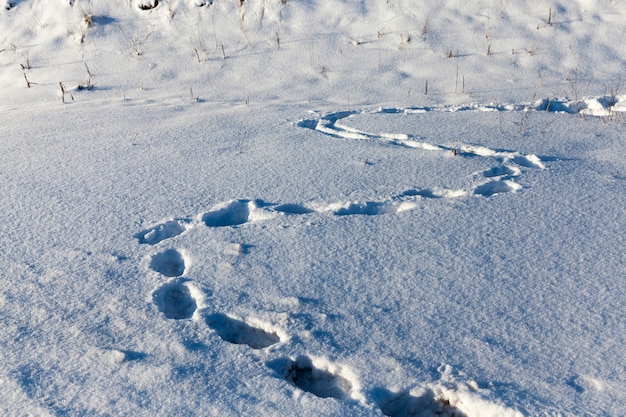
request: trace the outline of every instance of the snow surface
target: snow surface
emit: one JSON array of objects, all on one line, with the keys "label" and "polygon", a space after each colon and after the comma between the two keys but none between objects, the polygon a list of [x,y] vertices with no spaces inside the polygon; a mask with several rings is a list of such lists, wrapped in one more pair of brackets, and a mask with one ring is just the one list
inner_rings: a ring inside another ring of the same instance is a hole
[{"label": "snow surface", "polygon": [[3,0],[0,4],[0,258],[2,267],[0,297],[0,414],[10,416],[132,415],[137,416],[545,416],[622,415],[626,405],[626,175],[625,144],[626,4],[619,0],[531,1],[289,0],[149,0],[83,1]]}]

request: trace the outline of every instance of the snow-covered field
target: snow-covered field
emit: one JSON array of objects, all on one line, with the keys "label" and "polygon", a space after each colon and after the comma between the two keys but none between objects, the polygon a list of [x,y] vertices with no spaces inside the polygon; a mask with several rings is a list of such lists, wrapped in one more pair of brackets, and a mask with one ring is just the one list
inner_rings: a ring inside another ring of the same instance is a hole
[{"label": "snow-covered field", "polygon": [[304,0],[54,0],[2,0],[0,4],[0,278],[0,414],[10,416],[508,416],[620,416],[626,407],[626,43],[626,4],[620,0],[530,1]]}]

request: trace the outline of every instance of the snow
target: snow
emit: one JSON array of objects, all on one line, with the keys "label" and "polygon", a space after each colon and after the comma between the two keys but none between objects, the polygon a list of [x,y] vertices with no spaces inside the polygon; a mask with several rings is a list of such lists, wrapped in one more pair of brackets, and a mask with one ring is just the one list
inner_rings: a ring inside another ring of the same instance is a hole
[{"label": "snow", "polygon": [[317,0],[70,1],[52,5],[40,0],[0,1],[0,258],[3,268],[0,295],[0,413],[9,416],[139,415],[362,416],[542,416],[621,415],[626,405],[626,273],[624,93],[626,8],[617,0],[550,2],[377,0],[332,2]]}]

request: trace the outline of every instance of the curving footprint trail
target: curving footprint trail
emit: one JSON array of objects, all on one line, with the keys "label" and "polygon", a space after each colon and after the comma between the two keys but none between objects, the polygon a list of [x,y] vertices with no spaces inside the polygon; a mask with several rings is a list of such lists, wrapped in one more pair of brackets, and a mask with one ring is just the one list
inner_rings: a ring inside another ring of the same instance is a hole
[{"label": "curving footprint trail", "polygon": [[[527,169],[546,169],[545,163],[536,155],[519,153],[515,151],[495,150],[487,147],[463,144],[455,147],[433,144],[417,140],[410,135],[401,133],[385,133],[375,134],[350,127],[347,123],[349,117],[360,114],[393,113],[403,113],[414,114],[435,111],[447,112],[462,111],[514,111],[527,108],[522,106],[469,106],[465,107],[421,108],[402,109],[398,108],[382,109],[373,112],[359,111],[347,111],[331,113],[319,118],[300,121],[297,126],[313,130],[336,137],[348,139],[374,139],[388,142],[408,148],[417,149],[434,152],[451,153],[457,158],[479,157],[485,159],[492,167],[472,175],[474,183],[465,189],[433,188],[414,188],[380,201],[346,201],[322,203],[312,206],[290,202],[269,203],[259,199],[236,199],[218,203],[208,211],[199,215],[196,222],[185,218],[174,218],[152,226],[134,235],[139,242],[154,245],[187,232],[199,222],[210,228],[223,227],[236,227],[248,223],[272,219],[279,215],[306,215],[329,212],[336,216],[359,215],[367,215],[371,216],[401,212],[418,208],[418,200],[439,198],[450,199],[459,198],[472,195],[486,197],[519,191],[523,188],[517,181]],[[163,268],[155,265],[155,270],[162,272]],[[160,263],[172,263],[167,260]]]},{"label": "curving footprint trail", "polygon": [[[347,121],[353,115],[365,113],[358,111],[343,111],[329,114],[320,118],[300,121],[297,126],[340,138],[366,140],[381,140],[409,149],[450,153],[459,158],[480,157],[488,161],[492,168],[473,174],[474,183],[465,189],[431,188],[412,188],[378,201],[344,201],[312,204],[308,205],[290,202],[269,203],[259,199],[234,199],[219,203],[194,218],[171,218],[151,226],[134,235],[139,243],[161,247],[170,241],[198,226],[210,228],[241,227],[247,224],[287,216],[331,215],[340,218],[353,215],[372,216],[399,213],[416,209],[428,199],[452,199],[475,195],[485,197],[518,191],[523,187],[515,181],[528,169],[545,169],[544,162],[535,155],[509,151],[495,150],[481,146],[461,145],[454,148],[420,141],[408,134],[396,133],[374,134],[350,127]],[[369,400],[361,393],[359,381],[349,369],[323,359],[301,355],[294,358],[284,357],[265,361],[265,366],[273,371],[275,375],[298,389],[318,397],[346,401],[373,402],[386,417],[432,416],[467,417],[459,407],[466,408],[451,389],[443,390],[436,384],[395,393],[385,388],[375,388],[368,393]],[[149,269],[168,279],[152,292],[152,302],[167,319],[182,320],[197,319],[202,314],[206,325],[224,342],[259,350],[264,354],[272,352],[271,347],[286,343],[290,339],[274,326],[251,319],[244,321],[221,312],[203,313],[203,293],[184,275],[188,272],[191,258],[183,249],[164,248],[150,256]],[[525,109],[525,107],[487,106],[482,108],[469,106],[444,108],[382,109],[372,113],[423,113],[431,111],[512,111]]]},{"label": "curving footprint trail", "polygon": [[[282,357],[265,361],[265,366],[273,371],[275,376],[287,382],[297,389],[320,398],[342,401],[356,401],[364,405],[373,402],[386,417],[431,416],[468,417],[459,407],[463,405],[455,396],[454,392],[446,393],[435,385],[431,388],[425,387],[394,393],[384,388],[375,388],[365,395],[361,392],[359,380],[350,369],[321,358],[300,355],[294,358]],[[382,202],[329,204],[315,209],[296,204],[269,204],[259,200],[234,200],[216,205],[213,210],[198,216],[199,222],[207,227],[236,227],[256,219],[272,218],[278,215],[301,215],[329,211],[338,216],[359,214],[376,215],[412,209],[415,204],[414,200],[421,198],[454,198],[454,193],[448,190],[409,190]],[[203,305],[203,294],[189,279],[183,278],[190,258],[183,250],[170,248],[152,255],[149,268],[163,276],[173,278],[152,291],[152,301],[165,318],[175,320],[190,320],[197,316]],[[272,325],[253,320],[243,321],[222,313],[212,313],[204,317],[206,325],[225,342],[236,345],[244,345],[251,349],[262,350],[287,342],[289,338]],[[146,235],[159,237],[158,241],[152,240],[156,244],[172,239],[193,226],[190,221],[184,221],[184,229],[172,227],[174,220],[169,220],[135,235],[140,243],[145,243]],[[516,173],[505,170],[502,175]],[[485,193],[498,191],[485,189]]]},{"label": "curving footprint trail", "polygon": [[[235,227],[283,216],[301,216],[328,213],[338,218],[354,215],[373,216],[398,213],[418,209],[421,201],[429,199],[452,199],[472,195],[487,197],[517,191],[522,188],[515,180],[520,177],[525,169],[545,169],[544,163],[535,155],[524,155],[517,152],[496,150],[480,146],[462,145],[455,148],[418,141],[410,135],[395,133],[372,134],[350,127],[346,122],[351,116],[366,112],[347,111],[332,113],[314,120],[302,120],[297,126],[314,130],[340,138],[384,140],[404,147],[436,152],[451,152],[458,157],[482,157],[494,162],[494,167],[474,175],[476,183],[467,189],[427,188],[413,188],[379,201],[343,201],[308,205],[289,202],[269,203],[259,199],[237,199],[218,203],[208,211],[198,215],[195,220],[187,218],[172,218],[151,226],[134,235],[141,244],[158,245],[185,233],[198,225],[203,225],[210,228]],[[172,279],[155,290],[151,296],[157,307],[168,319],[191,319],[198,308],[201,293],[186,279],[182,278],[189,266],[189,258],[183,250],[170,248],[151,255],[149,268],[161,275]],[[225,341],[236,344],[243,344],[255,349],[261,349],[278,343],[282,340],[277,335],[221,313],[216,313],[206,318],[206,323]],[[422,113],[430,111],[448,111],[477,110],[473,107],[459,108],[382,109],[372,113]],[[291,372],[298,376],[291,378],[292,382],[304,379],[308,368],[297,367],[297,360]],[[512,109],[493,107],[497,110],[508,110]],[[318,374],[311,369],[311,375]]]},{"label": "curving footprint trail", "polygon": [[[178,320],[192,319],[201,304],[202,294],[188,279],[182,277],[185,273],[190,262],[189,257],[183,250],[171,248],[152,255],[150,259],[149,268],[165,277],[175,278],[161,285],[152,292],[152,300],[158,309],[166,318]],[[281,338],[276,331],[264,329],[221,313],[215,313],[206,317],[206,324],[216,332],[221,339],[232,344],[242,344],[254,349],[263,349],[281,342]],[[198,217],[208,227],[236,226],[247,222],[257,217],[264,218],[268,217],[268,213],[254,214],[266,205],[261,201],[235,200],[217,205],[214,210]],[[173,238],[192,228],[194,224],[188,219],[171,219],[150,227],[134,235],[140,243],[155,245]],[[302,211],[288,205],[282,208],[283,212]]]},{"label": "curving footprint trail", "polygon": [[[471,194],[489,197],[498,194],[519,191],[522,187],[514,181],[522,175],[522,168],[545,169],[545,165],[538,156],[531,154],[526,155],[513,151],[500,151],[480,146],[475,146],[463,144],[455,147],[433,144],[417,140],[413,135],[401,133],[371,133],[348,126],[347,120],[354,115],[367,114],[418,114],[430,112],[483,111],[515,111],[526,110],[527,106],[476,106],[454,107],[395,108],[380,109],[375,111],[345,111],[330,113],[316,119],[303,120],[297,123],[298,127],[314,130],[324,134],[343,139],[376,140],[407,148],[446,153],[451,153],[457,157],[481,157],[493,162],[495,166],[482,172],[482,182],[478,179],[475,185],[467,189],[461,190],[442,189],[438,190],[423,189],[414,191],[416,195],[428,198],[455,198]],[[402,211],[381,202],[371,202],[367,203],[352,203],[353,207],[341,211],[342,214],[381,214]]]}]

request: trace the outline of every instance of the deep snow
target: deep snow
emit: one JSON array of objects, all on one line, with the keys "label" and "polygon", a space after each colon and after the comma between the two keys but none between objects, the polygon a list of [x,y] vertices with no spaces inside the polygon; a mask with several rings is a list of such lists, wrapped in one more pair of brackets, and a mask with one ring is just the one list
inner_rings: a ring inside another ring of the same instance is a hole
[{"label": "deep snow", "polygon": [[0,409],[4,415],[260,415],[415,416],[620,415],[626,404],[625,224],[624,97],[621,84],[625,66],[626,9],[617,1],[541,2],[468,2],[261,0],[201,2],[161,1],[153,10],[141,10],[136,1],[58,3],[22,0],[0,10],[0,147],[2,288],[0,292]]}]

